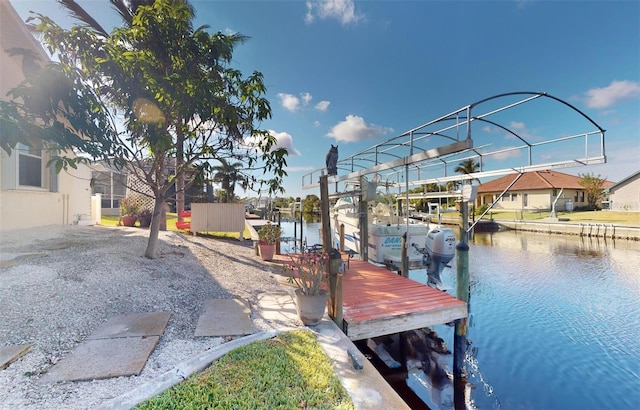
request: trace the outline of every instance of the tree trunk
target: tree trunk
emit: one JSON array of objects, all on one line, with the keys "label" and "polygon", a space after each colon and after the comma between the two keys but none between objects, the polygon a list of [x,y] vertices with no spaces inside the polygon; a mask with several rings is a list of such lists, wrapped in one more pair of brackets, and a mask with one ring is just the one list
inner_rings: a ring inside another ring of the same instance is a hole
[{"label": "tree trunk", "polygon": [[176,171],[177,175],[176,190],[176,207],[177,217],[179,222],[183,222],[182,212],[184,208],[185,193],[184,192],[185,182],[184,169],[184,134],[181,126],[178,126],[176,132],[177,137],[176,146]]},{"label": "tree trunk", "polygon": [[156,195],[156,197],[149,234],[148,243],[145,252],[144,256],[150,259],[154,259],[155,257],[162,216],[163,210],[164,205],[165,207],[164,195]]}]

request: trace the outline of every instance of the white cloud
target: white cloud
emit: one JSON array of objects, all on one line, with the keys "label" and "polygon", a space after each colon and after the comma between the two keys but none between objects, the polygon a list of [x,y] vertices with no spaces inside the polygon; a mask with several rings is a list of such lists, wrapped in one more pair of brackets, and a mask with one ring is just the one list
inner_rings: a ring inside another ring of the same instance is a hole
[{"label": "white cloud", "polygon": [[520,122],[514,121],[510,123],[510,128],[514,130],[525,130],[526,128],[525,124],[524,122]]},{"label": "white cloud", "polygon": [[319,127],[321,125],[320,121],[317,121],[317,120],[313,122],[314,126]]},{"label": "white cloud", "polygon": [[588,90],[585,94],[585,102],[588,107],[599,109],[609,107],[623,100],[635,97],[640,95],[640,83],[629,81],[613,81],[609,86],[602,88],[596,88]]},{"label": "white cloud", "polygon": [[338,20],[342,25],[355,24],[364,20],[365,16],[361,13],[356,11],[353,0],[310,0],[306,2],[307,10],[305,21],[308,24],[312,23],[316,17],[323,19],[332,18]]},{"label": "white cloud", "polygon": [[312,95],[309,93],[301,93],[301,97],[305,105],[309,104],[309,103],[312,99]]},{"label": "white cloud", "polygon": [[315,109],[319,111],[326,112],[330,104],[330,102],[328,101],[320,101],[315,105]]},{"label": "white cloud", "polygon": [[300,104],[300,100],[295,96],[291,94],[279,93],[278,96],[283,107],[292,112],[296,111],[299,108]]},{"label": "white cloud", "polygon": [[295,155],[299,156],[300,152],[293,146],[293,139],[291,135],[285,132],[277,132],[273,130],[268,130],[269,134],[275,137],[277,141],[275,145],[274,149],[285,148],[290,155]]},{"label": "white cloud", "polygon": [[353,142],[357,142],[367,140],[373,140],[381,137],[394,130],[391,128],[386,128],[371,124],[367,124],[362,117],[352,115],[348,115],[345,120],[340,122],[333,127],[330,133],[326,134],[329,137],[333,137],[336,141]]},{"label": "white cloud", "polygon": [[522,156],[521,149],[516,149],[516,147],[505,147],[501,149],[501,151],[494,154],[485,154],[485,158],[489,158],[494,159],[500,161],[505,160],[511,158],[517,158]]},{"label": "white cloud", "polygon": [[307,106],[313,98],[311,94],[307,92],[303,92],[305,93],[300,93],[300,98],[292,94],[282,93],[276,94],[280,100],[281,105],[289,111],[294,112],[303,106]]}]

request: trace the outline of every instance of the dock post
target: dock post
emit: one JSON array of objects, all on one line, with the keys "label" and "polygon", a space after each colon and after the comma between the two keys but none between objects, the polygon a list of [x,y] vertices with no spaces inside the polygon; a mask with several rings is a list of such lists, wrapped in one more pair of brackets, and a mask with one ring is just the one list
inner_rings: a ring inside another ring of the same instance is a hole
[{"label": "dock post", "polygon": [[[342,312],[342,305],[338,306],[338,275],[339,265],[342,261],[339,251],[333,249],[332,242],[332,234],[330,225],[328,183],[328,176],[323,174],[320,177],[319,183],[320,187],[320,203],[321,213],[322,241],[323,249],[329,256],[329,260],[326,267],[326,272],[329,278],[329,289],[330,293],[328,305],[329,316],[335,321],[338,315],[337,312]],[[339,324],[340,328],[342,328],[342,324]]]},{"label": "dock post", "polygon": [[339,250],[340,252],[344,252],[345,247],[344,240],[344,234],[345,228],[343,223],[341,223],[339,229]]},{"label": "dock post", "polygon": [[303,249],[304,244],[303,227],[303,212],[302,199],[300,202],[300,221],[299,219],[300,225],[300,247],[301,253],[304,252],[304,247]]},{"label": "dock post", "polygon": [[361,260],[365,261],[369,261],[368,254],[368,205],[364,195],[363,190],[367,182],[365,178],[361,176],[360,181],[359,208],[359,212],[360,244],[360,250]]},{"label": "dock post", "polygon": [[[455,325],[453,367],[454,387],[454,407],[456,410],[465,409],[465,396],[466,380],[465,361],[467,346],[467,329],[468,317],[457,320]],[[457,280],[457,298],[467,304],[467,308],[469,313],[469,247],[467,243],[468,215],[468,203],[463,200],[461,206],[460,241],[456,246]]]},{"label": "dock post", "polygon": [[401,275],[406,278],[410,277],[409,276],[409,261],[407,253],[408,253],[407,244],[407,232],[406,232],[402,234],[401,245],[402,252],[401,265]]}]

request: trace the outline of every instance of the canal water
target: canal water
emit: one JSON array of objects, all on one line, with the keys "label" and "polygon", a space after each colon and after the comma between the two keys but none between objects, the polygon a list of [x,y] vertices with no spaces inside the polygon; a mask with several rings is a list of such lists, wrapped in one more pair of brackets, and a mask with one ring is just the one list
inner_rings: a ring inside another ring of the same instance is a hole
[{"label": "canal water", "polygon": [[[640,242],[506,231],[489,234],[477,234],[470,242],[469,264],[471,288],[469,338],[471,342],[467,357],[470,393],[467,408],[492,409],[640,409]],[[431,408],[453,409],[451,386],[434,395],[426,387],[430,384],[419,375],[410,377],[408,383]],[[304,224],[303,234],[309,244],[319,243],[319,223]],[[433,327],[453,351],[453,328],[442,325]],[[442,276],[445,283],[455,290],[456,267],[455,258]],[[411,278],[425,283],[425,271],[412,271]],[[293,223],[283,223],[284,236],[293,236]],[[445,361],[450,372],[453,359],[449,356]]]}]

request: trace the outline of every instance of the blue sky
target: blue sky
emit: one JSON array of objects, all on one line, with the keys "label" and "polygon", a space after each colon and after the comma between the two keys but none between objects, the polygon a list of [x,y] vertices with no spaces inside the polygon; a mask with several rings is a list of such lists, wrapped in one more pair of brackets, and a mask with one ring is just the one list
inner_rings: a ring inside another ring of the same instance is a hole
[{"label": "blue sky", "polygon": [[[512,91],[543,91],[570,103],[590,117],[606,130],[607,164],[560,170],[572,174],[592,172],[615,182],[640,169],[640,1],[387,1],[191,1],[196,9],[196,25],[210,25],[210,31],[238,32],[252,37],[234,52],[234,64],[247,75],[254,70],[263,72],[274,117],[261,125],[271,130],[289,151],[285,188],[288,196],[318,194],[317,190],[302,190],[302,175],[325,166],[325,155],[331,144],[338,144],[341,159],[485,97]],[[26,18],[31,10],[43,13],[63,25],[71,21],[53,0],[11,0],[18,13]],[[78,1],[107,28],[120,23],[106,0]],[[543,132],[541,128],[532,128],[530,115],[512,119],[511,124],[525,133]],[[563,135],[564,119],[560,116],[555,123],[558,135]]]}]

